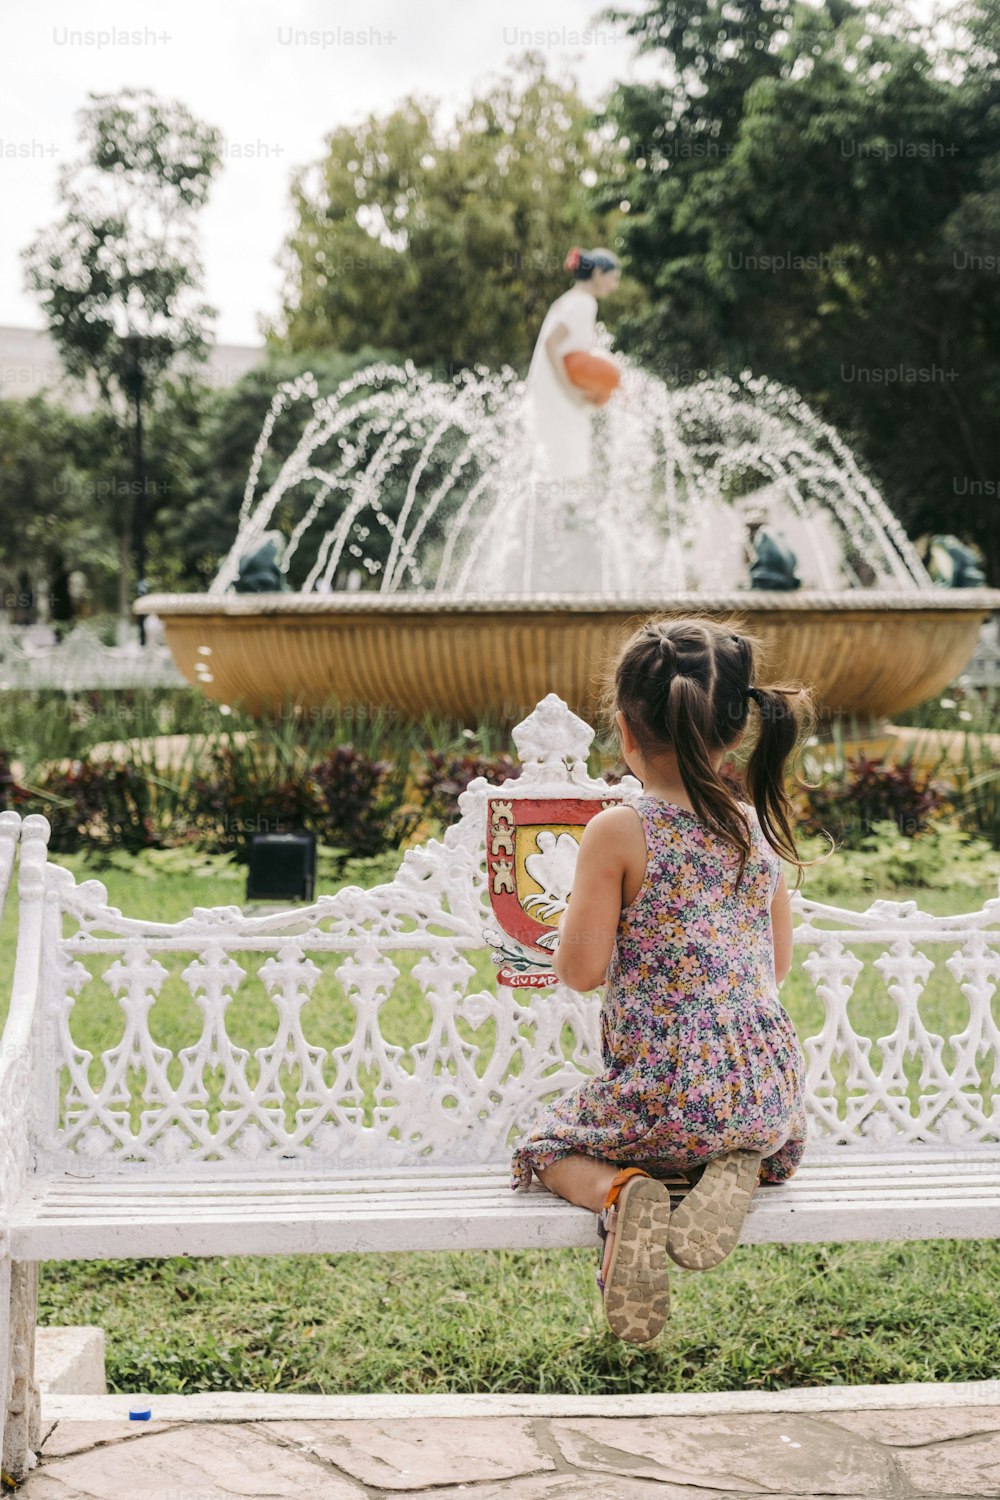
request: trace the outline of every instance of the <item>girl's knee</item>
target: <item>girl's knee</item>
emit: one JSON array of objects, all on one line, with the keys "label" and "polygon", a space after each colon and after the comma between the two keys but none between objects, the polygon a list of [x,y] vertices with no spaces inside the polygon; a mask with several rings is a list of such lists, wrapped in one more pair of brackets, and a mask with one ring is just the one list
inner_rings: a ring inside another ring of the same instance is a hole
[{"label": "girl's knee", "polygon": [[804,1141],[795,1140],[787,1142],[772,1155],[765,1157],[762,1164],[761,1181],[768,1183],[780,1183],[786,1181],[794,1175],[803,1158],[805,1147]]}]

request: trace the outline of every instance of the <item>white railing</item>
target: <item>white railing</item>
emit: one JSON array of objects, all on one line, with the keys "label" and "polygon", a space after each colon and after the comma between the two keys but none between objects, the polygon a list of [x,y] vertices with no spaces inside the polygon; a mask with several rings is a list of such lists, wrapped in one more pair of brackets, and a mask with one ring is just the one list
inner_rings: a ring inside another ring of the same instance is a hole
[{"label": "white railing", "polygon": [[994,690],[1000,686],[1000,617],[993,616],[982,628],[977,646],[958,681],[976,689]]},{"label": "white railing", "polygon": [[56,689],[64,691],[145,687],[183,686],[185,681],[175,665],[169,650],[160,643],[114,647],[106,646],[92,626],[82,623],[75,626],[60,643],[44,644],[34,635],[8,624],[0,626],[0,689]]}]

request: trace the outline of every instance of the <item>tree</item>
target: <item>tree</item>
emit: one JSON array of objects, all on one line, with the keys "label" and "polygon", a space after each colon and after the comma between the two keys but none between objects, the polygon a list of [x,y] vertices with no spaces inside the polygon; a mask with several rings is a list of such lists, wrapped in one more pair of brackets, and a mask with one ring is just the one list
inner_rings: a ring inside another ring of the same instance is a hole
[{"label": "tree", "polygon": [[0,583],[6,615],[24,620],[34,618],[37,607],[36,588],[45,587],[52,602],[60,580],[74,570],[83,574],[93,603],[110,608],[106,592],[114,576],[119,498],[108,478],[107,456],[121,439],[121,427],[106,410],[85,414],[72,413],[36,395],[24,400],[0,400]]},{"label": "tree", "polygon": [[81,112],[84,158],[60,170],[63,215],[24,252],[29,287],[39,293],[50,331],[67,372],[81,381],[91,376],[103,402],[120,414],[132,413],[134,448],[133,489],[122,509],[119,615],[128,615],[130,559],[134,534],[138,588],[145,589],[145,506],[147,483],[143,444],[143,410],[159,378],[181,356],[204,358],[206,325],[215,312],[198,299],[201,273],[194,231],[195,215],[204,203],[220,157],[220,133],[196,120],[180,103],[163,103],[148,91],[125,90],[121,95],[90,96],[90,105]]},{"label": "tree", "polygon": [[[362,367],[393,356],[383,351],[365,349],[351,355],[309,353],[277,356],[249,371],[232,387],[216,391],[195,382],[166,381],[150,424],[151,447],[156,458],[162,497],[155,512],[151,537],[152,569],[158,588],[207,589],[235,539],[253,453],[278,386],[308,371],[314,374],[320,394],[327,395]],[[302,436],[307,406],[299,402],[281,413],[271,434],[256,491],[263,495],[275,478],[282,463]],[[309,559],[323,528],[316,527],[301,551]],[[276,519],[289,534],[292,524],[288,504]]]},{"label": "tree", "polygon": [[[659,0],[631,27],[644,46],[663,49],[676,88],[617,90],[607,114],[624,146],[627,166],[605,186],[605,202],[627,197],[632,207],[622,231],[631,270],[651,291],[652,307],[619,331],[619,340],[672,379],[695,378],[700,370],[754,370],[794,385],[856,444],[910,532],[956,530],[982,545],[994,572],[1000,570],[994,494],[1000,447],[995,411],[1000,389],[1000,294],[995,274],[1000,140],[995,24],[985,3],[972,21],[978,44],[961,71],[955,58],[936,54],[926,33],[889,5],[860,10],[840,0],[820,5],[700,2],[696,9]],[[680,149],[700,141],[718,143],[713,151]],[[955,499],[969,485],[972,502]]]},{"label": "tree", "polygon": [[[370,116],[360,127],[343,127],[329,135],[325,160],[295,177],[293,196],[297,224],[285,251],[286,283],[282,315],[270,331],[271,340],[293,350],[330,347],[350,353],[366,345],[395,349],[420,364],[438,367],[444,373],[478,364],[525,366],[547,305],[568,283],[562,262],[570,245],[614,244],[618,209],[594,210],[588,189],[608,167],[608,147],[592,128],[589,112],[574,91],[547,78],[540,57],[528,54],[519,67],[473,101],[450,130],[439,126],[433,105],[411,98],[386,117]],[[616,295],[618,309],[637,305],[635,285]]]}]

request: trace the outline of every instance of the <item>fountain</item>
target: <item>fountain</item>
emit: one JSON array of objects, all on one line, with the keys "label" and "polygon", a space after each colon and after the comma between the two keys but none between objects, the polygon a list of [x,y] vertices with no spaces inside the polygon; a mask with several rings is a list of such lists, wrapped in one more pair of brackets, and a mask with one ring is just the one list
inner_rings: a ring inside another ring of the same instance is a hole
[{"label": "fountain", "polygon": [[[135,608],[159,616],[180,671],[214,698],[263,715],[287,702],[384,705],[418,717],[429,710],[469,720],[486,713],[513,720],[552,690],[584,714],[594,711],[596,676],[615,638],[649,613],[738,615],[765,640],[774,675],[810,681],[824,710],[889,715],[936,693],[962,670],[1000,591],[936,586],[900,525],[838,436],[792,392],[765,379],[709,380],[678,392],[623,360],[621,389],[594,417],[593,470],[584,481],[540,478],[527,436],[524,384],[511,372],[470,371],[447,383],[408,364],[370,366],[322,397],[309,374],[278,388],[254,452],[235,541],[206,595],[149,595]],[[265,488],[261,483],[275,431],[303,404],[302,433]]]}]

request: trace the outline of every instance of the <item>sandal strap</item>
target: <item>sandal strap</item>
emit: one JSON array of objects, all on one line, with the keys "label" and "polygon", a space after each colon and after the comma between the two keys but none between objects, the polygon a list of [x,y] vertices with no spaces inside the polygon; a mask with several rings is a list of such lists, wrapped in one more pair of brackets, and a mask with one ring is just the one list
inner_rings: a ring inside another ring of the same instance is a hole
[{"label": "sandal strap", "polygon": [[606,1196],[604,1204],[604,1213],[615,1206],[622,1189],[631,1178],[638,1176],[649,1177],[649,1173],[637,1167],[629,1167],[618,1172],[613,1179]]}]

